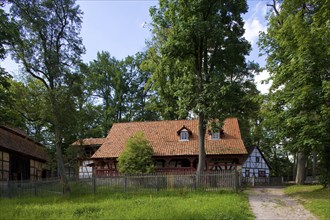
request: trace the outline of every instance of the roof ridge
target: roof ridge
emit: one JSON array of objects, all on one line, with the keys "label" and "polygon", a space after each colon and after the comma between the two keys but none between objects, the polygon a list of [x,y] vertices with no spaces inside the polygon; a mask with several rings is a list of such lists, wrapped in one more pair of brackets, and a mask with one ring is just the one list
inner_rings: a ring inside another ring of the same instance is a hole
[{"label": "roof ridge", "polygon": [[42,147],[44,147],[44,145],[39,142],[33,137],[29,135],[23,130],[19,128],[14,128],[9,126],[3,125],[1,125],[0,128],[1,128],[8,131],[9,132],[19,136],[22,138],[29,140],[29,141],[34,143]]},{"label": "roof ridge", "polygon": [[195,121],[199,119],[180,119],[178,120],[163,120],[147,121],[135,121],[121,122],[117,122],[113,123],[113,125],[118,124],[125,124],[140,123],[150,123],[165,122],[172,122],[187,121]]}]

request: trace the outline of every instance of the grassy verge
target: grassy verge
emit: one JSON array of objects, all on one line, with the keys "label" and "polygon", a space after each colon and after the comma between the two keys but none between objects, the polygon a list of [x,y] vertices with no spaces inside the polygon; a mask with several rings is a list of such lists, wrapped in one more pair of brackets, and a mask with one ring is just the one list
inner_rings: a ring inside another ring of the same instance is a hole
[{"label": "grassy verge", "polygon": [[137,193],[119,193],[99,195],[63,196],[41,197],[27,197],[8,199],[1,199],[0,204],[1,210],[0,219],[220,219],[224,220],[237,219],[254,219],[249,207],[248,201],[246,195],[242,193],[222,192],[197,192],[174,191],[172,192],[152,192],[147,194]]},{"label": "grassy verge", "polygon": [[290,196],[292,196],[296,198],[303,204],[305,208],[309,210],[317,216],[322,220],[330,219],[330,190],[329,188],[325,189],[323,189],[321,185],[293,185],[295,186],[290,186],[285,189],[285,193]]}]

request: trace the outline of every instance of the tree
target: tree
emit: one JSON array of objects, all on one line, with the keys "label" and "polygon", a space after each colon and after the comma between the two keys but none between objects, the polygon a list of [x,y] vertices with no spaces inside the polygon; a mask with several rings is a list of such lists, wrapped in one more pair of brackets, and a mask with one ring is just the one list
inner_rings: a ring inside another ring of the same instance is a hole
[{"label": "tree", "polygon": [[122,97],[124,93],[123,90],[123,80],[122,73],[120,69],[120,62],[116,58],[111,56],[109,52],[102,51],[97,53],[97,59],[92,61],[89,65],[86,80],[92,95],[98,98],[103,102],[102,107],[104,122],[103,120],[104,135],[106,135],[114,122],[120,121],[122,117],[123,107]]},{"label": "tree", "polygon": [[[8,124],[12,124],[13,121],[16,121],[16,117],[11,110],[13,101],[12,94],[10,90],[10,85],[11,77],[0,65],[0,113],[1,111],[0,119],[0,123]],[[1,8],[0,9],[0,60],[4,59],[6,55],[8,45],[9,45],[17,35],[17,29],[14,23],[10,21],[7,13]],[[0,2],[0,7],[4,6],[2,2]]]},{"label": "tree", "polygon": [[11,122],[16,121],[13,117],[16,114],[12,114],[12,110],[11,112],[13,100],[13,95],[10,88],[11,84],[10,85],[11,77],[4,69],[0,67],[0,113],[1,111],[0,120],[0,124],[11,124]]},{"label": "tree", "polygon": [[159,117],[150,106],[151,93],[149,88],[146,83],[150,76],[150,72],[141,69],[140,65],[144,57],[144,53],[138,53],[133,56],[129,56],[121,61],[111,56],[109,52],[102,51],[97,53],[97,59],[92,61],[89,65],[85,65],[85,69],[84,74],[86,77],[85,83],[90,95],[96,97],[96,103],[103,102],[98,106],[101,108],[103,120],[102,126],[104,130],[104,135],[106,135],[113,123],[123,121],[152,120]]},{"label": "tree", "polygon": [[124,98],[125,114],[125,120],[131,121],[155,120],[159,119],[158,113],[151,102],[150,100],[158,96],[151,89],[150,85],[146,84],[151,76],[151,72],[142,68],[141,67],[142,63],[145,58],[145,53],[138,52],[133,56],[129,56],[124,59],[121,63],[121,67],[126,87]]},{"label": "tree", "polygon": [[[4,59],[7,51],[6,48],[13,40],[15,38],[18,36],[18,32],[14,22],[10,21],[8,14],[1,8],[0,9],[0,59]],[[3,6],[0,1],[0,7],[2,7]]]},{"label": "tree", "polygon": [[53,1],[49,0],[11,0],[11,12],[16,21],[19,33],[19,36],[11,46],[11,50],[14,57],[23,64],[25,71],[32,76],[42,82],[45,88],[50,110],[50,119],[54,136],[54,140],[56,152],[57,170],[62,183],[64,192],[69,192],[70,190],[65,173],[62,152],[62,148],[63,134],[65,134],[65,128],[70,122],[68,115],[72,114],[71,105],[66,105],[71,102],[68,90],[72,82],[70,77],[72,70],[78,63],[81,55],[84,51],[82,44],[82,40],[79,36],[79,32],[81,27],[81,18],[82,12],[73,0],[57,0]]},{"label": "tree", "polygon": [[313,151],[317,152],[324,162],[324,169],[323,173],[329,177],[330,169],[329,162],[325,162],[324,158],[329,158],[330,130],[330,101],[329,97],[330,81],[329,75],[330,65],[330,44],[328,39],[330,39],[329,20],[330,12],[329,1],[318,0],[314,1],[307,0],[297,1],[273,1],[272,7],[274,11],[268,16],[269,26],[266,33],[262,34],[259,43],[264,52],[268,55],[266,67],[270,74],[270,78],[273,82],[270,93],[269,109],[272,113],[270,119],[276,128],[278,138],[280,143],[284,144],[286,149],[293,153],[297,153],[297,168],[296,183],[300,184],[304,183],[306,161],[309,154]]},{"label": "tree", "polygon": [[154,167],[152,158],[153,154],[153,150],[150,144],[142,132],[138,132],[128,139],[124,150],[121,154],[118,159],[118,166],[119,172],[127,174],[140,174],[149,173],[153,171]]},{"label": "tree", "polygon": [[190,111],[198,116],[199,123],[198,128],[199,144],[199,161],[197,171],[199,173],[203,172],[205,167],[205,145],[204,140],[207,123],[210,120],[217,118],[223,119],[229,115],[232,101],[230,96],[239,84],[232,83],[237,78],[243,78],[247,75],[245,58],[250,48],[249,44],[243,37],[244,32],[242,14],[247,11],[246,1],[240,0],[230,4],[225,1],[198,0],[193,1],[173,0],[161,0],[158,8],[154,7],[150,11],[153,22],[154,46],[149,50],[153,50],[154,57],[150,57],[151,62],[158,62],[157,66],[148,64],[153,67],[158,66],[154,71],[152,79],[160,84],[164,84],[171,92],[172,97],[176,97],[176,101],[180,115],[186,114]]}]

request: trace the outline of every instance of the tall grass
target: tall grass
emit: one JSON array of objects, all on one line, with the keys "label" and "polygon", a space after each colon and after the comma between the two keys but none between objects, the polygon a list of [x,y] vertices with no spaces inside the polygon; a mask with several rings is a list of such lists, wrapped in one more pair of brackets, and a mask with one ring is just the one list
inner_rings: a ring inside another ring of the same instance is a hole
[{"label": "tall grass", "polygon": [[309,210],[317,216],[322,220],[330,220],[330,189],[328,188],[324,188],[320,185],[293,185],[295,186],[290,186],[285,189],[285,193],[289,195],[296,198],[303,204],[305,208]]},{"label": "tall grass", "polygon": [[189,192],[182,190],[170,191],[152,192],[147,194],[143,193],[115,193],[100,195],[60,196],[42,197],[27,197],[8,199],[1,199],[0,204],[1,210],[0,215],[0,219],[220,219],[224,220],[237,219],[253,219],[253,214],[251,213],[246,195],[242,193],[235,193],[226,191],[210,192],[201,191]]}]

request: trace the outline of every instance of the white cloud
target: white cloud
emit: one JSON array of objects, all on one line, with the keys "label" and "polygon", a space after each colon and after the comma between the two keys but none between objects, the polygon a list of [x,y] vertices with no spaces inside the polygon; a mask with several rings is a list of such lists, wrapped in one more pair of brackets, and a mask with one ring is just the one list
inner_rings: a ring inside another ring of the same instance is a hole
[{"label": "white cloud", "polygon": [[261,31],[265,31],[266,29],[266,27],[261,24],[260,20],[254,17],[250,18],[245,22],[245,30],[246,30],[244,35],[245,39],[251,42],[251,44],[257,43],[256,42],[258,38],[260,30]]},{"label": "white cloud", "polygon": [[263,81],[268,79],[269,77],[270,76],[268,71],[266,70],[265,70],[260,73],[260,74],[255,76],[255,80],[256,82],[257,88],[261,93],[265,94],[269,92],[269,88],[271,87],[272,83],[271,79],[268,83],[264,82]]},{"label": "white cloud", "polygon": [[263,16],[263,19],[266,15],[267,11],[267,7],[269,7],[264,3],[266,2],[259,1],[254,9],[254,11],[253,16],[257,16],[259,14],[261,16]]},{"label": "white cloud", "polygon": [[247,19],[245,21],[245,33],[244,37],[253,44],[257,42],[258,37],[260,31],[266,31],[267,29],[265,22],[265,16],[267,12],[267,5],[263,2],[258,2],[254,7],[250,9],[249,15]]}]

